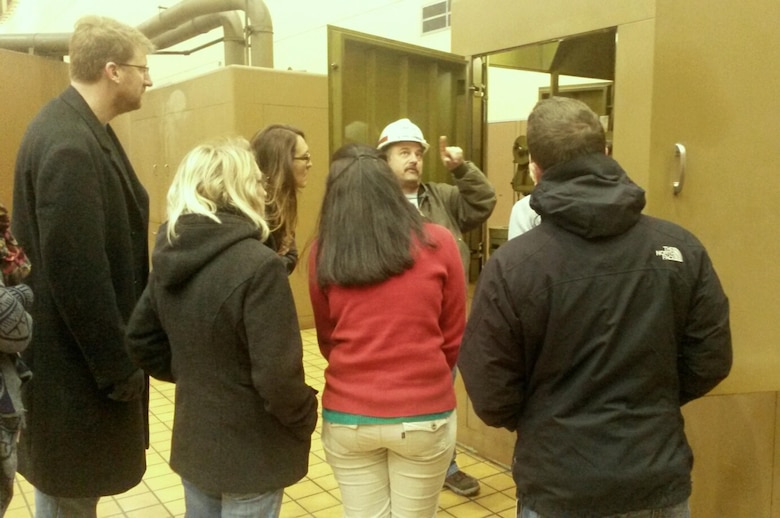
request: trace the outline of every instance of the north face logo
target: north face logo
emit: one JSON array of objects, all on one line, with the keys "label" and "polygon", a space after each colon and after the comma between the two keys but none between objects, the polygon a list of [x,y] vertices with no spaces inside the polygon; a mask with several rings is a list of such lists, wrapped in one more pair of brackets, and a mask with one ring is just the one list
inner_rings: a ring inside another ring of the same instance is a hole
[{"label": "north face logo", "polygon": [[675,247],[669,246],[663,246],[663,250],[656,250],[656,256],[660,256],[663,260],[668,261],[674,261],[682,263],[683,261],[683,257],[679,249]]}]

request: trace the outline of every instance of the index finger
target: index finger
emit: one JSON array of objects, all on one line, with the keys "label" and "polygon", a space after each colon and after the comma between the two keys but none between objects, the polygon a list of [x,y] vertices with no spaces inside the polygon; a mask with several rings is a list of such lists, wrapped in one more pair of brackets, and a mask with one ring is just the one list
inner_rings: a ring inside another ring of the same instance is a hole
[{"label": "index finger", "polygon": [[441,153],[444,153],[446,149],[448,143],[448,139],[447,136],[440,136],[439,139],[439,148]]}]

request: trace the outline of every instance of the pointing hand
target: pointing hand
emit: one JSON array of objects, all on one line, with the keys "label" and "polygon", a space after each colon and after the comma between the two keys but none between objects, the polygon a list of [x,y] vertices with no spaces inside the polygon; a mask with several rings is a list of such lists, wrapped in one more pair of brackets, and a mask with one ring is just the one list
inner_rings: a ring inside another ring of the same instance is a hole
[{"label": "pointing hand", "polygon": [[442,161],[446,168],[451,171],[458,167],[464,162],[463,155],[463,151],[460,147],[454,146],[447,146],[448,140],[447,136],[440,136],[439,141],[439,149]]}]

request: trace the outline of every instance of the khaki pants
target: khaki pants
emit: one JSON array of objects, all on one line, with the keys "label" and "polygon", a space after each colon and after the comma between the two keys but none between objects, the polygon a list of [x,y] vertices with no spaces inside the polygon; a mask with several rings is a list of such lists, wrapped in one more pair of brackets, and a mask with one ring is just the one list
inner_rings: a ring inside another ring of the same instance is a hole
[{"label": "khaki pants", "polygon": [[322,441],[327,460],[332,468],[341,492],[344,516],[358,518],[381,517],[434,517],[437,511],[439,495],[455,448],[457,425],[457,413],[453,412],[448,418],[428,421],[375,425],[346,425],[323,422]]}]

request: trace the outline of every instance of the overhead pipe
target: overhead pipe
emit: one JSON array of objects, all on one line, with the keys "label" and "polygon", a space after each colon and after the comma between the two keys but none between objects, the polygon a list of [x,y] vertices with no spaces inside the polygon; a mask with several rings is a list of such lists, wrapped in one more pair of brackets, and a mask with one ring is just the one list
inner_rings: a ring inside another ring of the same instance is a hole
[{"label": "overhead pipe", "polygon": [[249,41],[249,65],[253,66],[273,68],[273,29],[270,14],[263,0],[184,0],[166,10],[161,10],[158,14],[139,25],[138,29],[148,37],[152,39],[168,31],[173,30],[193,19],[203,15],[235,10],[244,11],[249,19],[246,29],[246,36]]},{"label": "overhead pipe", "polygon": [[225,65],[247,65],[247,58],[243,24],[241,18],[235,10],[223,13],[211,14],[194,18],[174,29],[166,31],[162,34],[151,39],[157,49],[164,49],[169,48],[177,44],[191,39],[199,35],[207,33],[221,25],[223,29],[224,36],[222,40],[224,44]]},{"label": "overhead pipe", "polygon": [[[170,8],[163,10],[155,16],[140,24],[137,28],[151,40],[158,43],[158,50],[185,40],[179,39],[189,32],[194,36],[203,33],[179,28],[199,18],[197,25],[201,30],[212,23],[215,29],[219,24],[207,16],[233,11],[244,11],[250,20],[244,31],[236,31],[234,20],[219,18],[219,22],[230,32],[226,34],[226,63],[245,63],[243,56],[239,61],[234,43],[238,39],[237,32],[242,32],[241,40],[244,46],[249,46],[249,61],[247,65],[273,68],[273,29],[270,14],[263,0],[183,0]],[[22,52],[61,58],[69,54],[70,33],[53,33],[51,34],[0,34],[0,48]]]},{"label": "overhead pipe", "polygon": [[21,52],[60,58],[68,54],[69,42],[71,35],[70,33],[52,33],[48,34],[4,34],[0,35],[0,48]]}]

